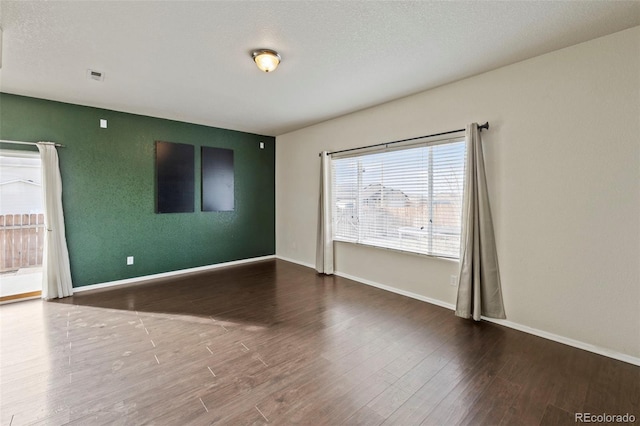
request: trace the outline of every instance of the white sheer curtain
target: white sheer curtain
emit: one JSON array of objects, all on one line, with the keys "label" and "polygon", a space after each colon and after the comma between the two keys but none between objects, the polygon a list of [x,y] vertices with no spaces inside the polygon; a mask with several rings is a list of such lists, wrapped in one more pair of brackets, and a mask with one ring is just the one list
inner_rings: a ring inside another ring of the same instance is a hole
[{"label": "white sheer curtain", "polygon": [[329,275],[334,274],[334,254],[333,250],[331,188],[331,158],[325,150],[321,154],[321,165],[318,221],[316,257],[316,268],[317,272]]},{"label": "white sheer curtain", "polygon": [[482,145],[480,134],[477,123],[472,123],[466,127],[467,159],[466,164],[463,203],[459,277],[456,309],[455,314],[460,317],[473,319],[479,321],[482,315],[493,318],[506,318],[503,303],[493,225],[486,182]]},{"label": "white sheer curtain", "polygon": [[43,275],[42,299],[62,298],[73,294],[69,258],[65,234],[65,229],[62,202],[62,184],[57,151],[54,143],[40,142],[36,144],[41,155],[42,178],[42,185],[44,197],[46,236],[44,245],[43,262]]}]

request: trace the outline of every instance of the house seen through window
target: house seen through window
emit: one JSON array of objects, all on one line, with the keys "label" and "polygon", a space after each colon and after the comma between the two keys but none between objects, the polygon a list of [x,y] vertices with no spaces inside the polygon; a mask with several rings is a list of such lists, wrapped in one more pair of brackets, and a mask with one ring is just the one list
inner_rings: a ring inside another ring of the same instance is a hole
[{"label": "house seen through window", "polygon": [[461,216],[466,148],[464,137],[425,145],[332,159],[333,205],[333,227],[335,240],[358,243],[368,245],[448,258],[459,258],[461,226]]},{"label": "house seen through window", "polygon": [[0,155],[0,301],[13,300],[15,295],[32,295],[41,289],[43,252],[45,236],[43,198],[41,179],[41,161],[38,152],[1,150]]}]

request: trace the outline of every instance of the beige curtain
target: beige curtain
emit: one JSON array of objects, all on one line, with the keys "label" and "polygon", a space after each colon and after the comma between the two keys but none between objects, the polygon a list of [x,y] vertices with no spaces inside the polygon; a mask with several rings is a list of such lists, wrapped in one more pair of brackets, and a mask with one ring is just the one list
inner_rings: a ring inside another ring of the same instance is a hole
[{"label": "beige curtain", "polygon": [[329,275],[334,274],[334,259],[333,246],[332,223],[331,188],[331,158],[325,150],[321,154],[321,162],[318,219],[316,257],[316,268],[317,272]]},{"label": "beige curtain", "polygon": [[478,322],[482,316],[506,319],[503,302],[494,233],[487,189],[482,146],[480,134],[477,123],[472,123],[466,127],[466,134],[467,154],[464,189],[462,219],[461,247],[457,301],[455,315],[465,318],[472,318]]},{"label": "beige curtain", "polygon": [[37,146],[41,156],[42,184],[44,199],[45,221],[46,233],[44,245],[42,275],[42,299],[60,298],[73,295],[68,249],[66,241],[64,219],[62,204],[62,184],[57,151],[54,143],[44,142],[38,142]]}]

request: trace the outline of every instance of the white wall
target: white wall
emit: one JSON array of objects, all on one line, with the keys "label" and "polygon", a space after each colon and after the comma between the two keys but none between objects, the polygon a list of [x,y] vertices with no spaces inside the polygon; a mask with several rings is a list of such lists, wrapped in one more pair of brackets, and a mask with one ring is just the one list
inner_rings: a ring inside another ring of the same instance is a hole
[{"label": "white wall", "polygon": [[[305,263],[314,264],[318,190],[319,152],[360,146],[459,128],[468,123],[490,121],[491,129],[483,133],[489,187],[496,231],[506,311],[509,321],[636,358],[640,357],[640,26],[535,58],[399,100],[277,137],[276,172],[276,255]],[[449,286],[449,275],[457,273],[457,263],[336,242],[336,268],[340,272],[451,304],[455,303],[455,288]]]}]

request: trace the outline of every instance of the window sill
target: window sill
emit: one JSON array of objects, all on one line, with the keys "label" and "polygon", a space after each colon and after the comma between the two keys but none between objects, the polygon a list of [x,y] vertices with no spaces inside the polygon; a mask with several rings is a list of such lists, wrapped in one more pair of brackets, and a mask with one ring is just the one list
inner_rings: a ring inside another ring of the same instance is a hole
[{"label": "window sill", "polygon": [[426,258],[442,260],[459,264],[459,258],[452,258],[440,256],[421,253],[416,252],[412,251],[399,249],[395,248],[391,248],[356,242],[357,241],[342,239],[334,239],[333,242],[343,243],[370,248],[388,251],[421,257]]}]

